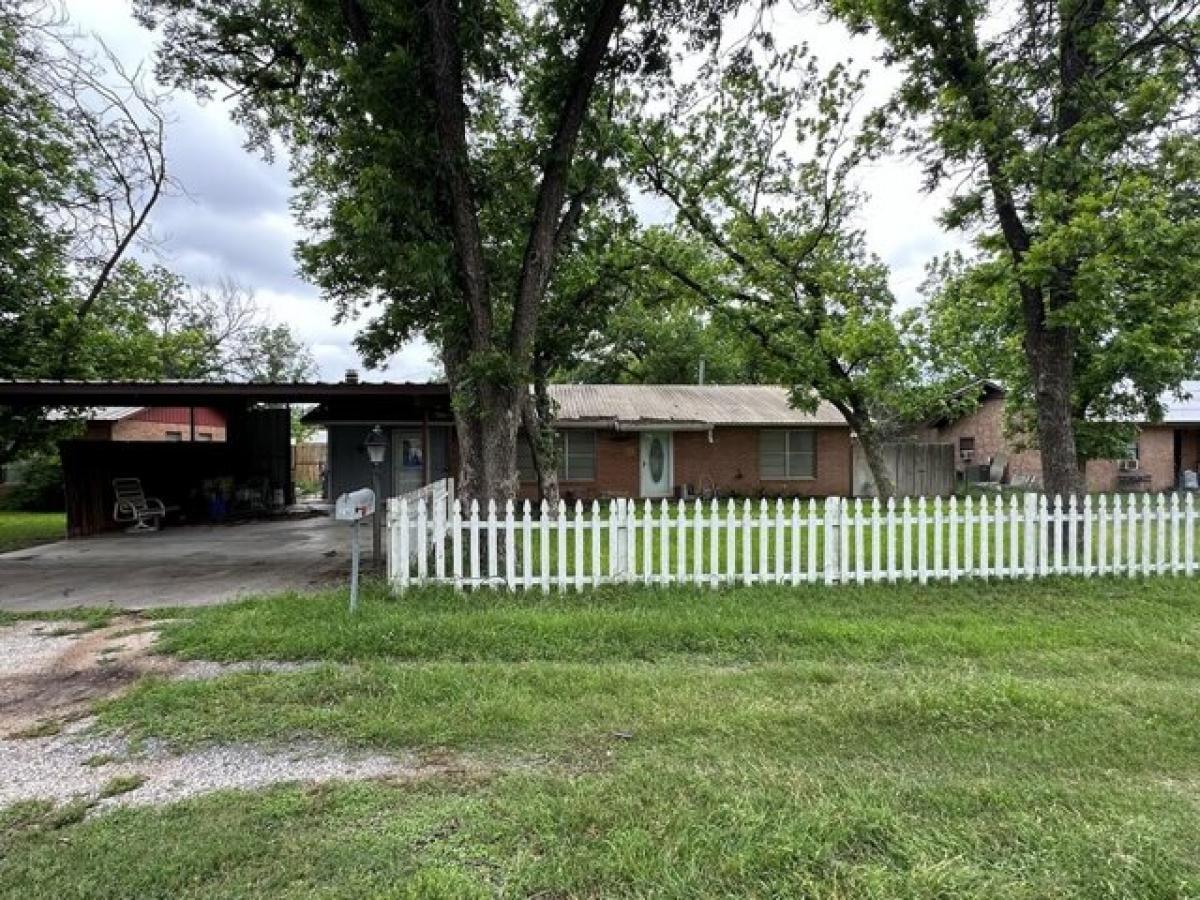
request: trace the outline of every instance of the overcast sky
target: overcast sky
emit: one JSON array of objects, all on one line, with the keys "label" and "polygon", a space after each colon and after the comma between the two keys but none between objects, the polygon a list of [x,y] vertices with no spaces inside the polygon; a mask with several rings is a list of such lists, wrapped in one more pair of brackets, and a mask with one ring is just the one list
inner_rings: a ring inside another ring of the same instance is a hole
[{"label": "overcast sky", "polygon": [[[351,344],[356,324],[333,325],[331,305],[322,301],[317,291],[298,277],[291,249],[299,235],[288,206],[290,191],[287,168],[281,163],[269,164],[243,148],[243,135],[218,100],[201,105],[188,95],[178,95],[172,103],[173,123],[168,133],[168,163],[186,193],[160,201],[151,221],[164,263],[193,282],[209,282],[229,276],[254,289],[275,320],[286,322],[312,349],[323,378],[339,381],[346,368],[363,368]],[[920,192],[920,177],[911,161],[898,159],[880,163],[863,174],[862,184],[871,197],[861,221],[872,249],[892,267],[892,288],[903,305],[915,301],[926,261],[957,244],[954,238],[943,233],[935,221],[941,202]],[[777,23],[780,41],[805,39],[824,62],[851,56],[859,66],[873,66],[868,99],[881,99],[895,82],[895,75],[873,62],[874,45],[860,38],[850,38],[840,26],[821,22],[814,17],[790,17]],[[128,65],[151,58],[155,47],[154,35],[136,25],[126,0],[67,0],[67,7],[77,27],[99,34]],[[362,374],[368,380],[426,380],[435,372],[429,348],[418,341],[393,356],[385,369]]]}]

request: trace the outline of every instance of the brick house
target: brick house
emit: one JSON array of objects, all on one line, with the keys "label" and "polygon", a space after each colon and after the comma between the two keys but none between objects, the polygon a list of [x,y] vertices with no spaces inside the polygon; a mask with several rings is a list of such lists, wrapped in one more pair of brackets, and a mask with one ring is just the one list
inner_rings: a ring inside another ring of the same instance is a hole
[{"label": "brick house", "polygon": [[[822,402],[813,414],[792,409],[785,387],[753,385],[553,385],[551,391],[558,410],[556,426],[561,438],[560,489],[564,500],[588,500],[620,497],[665,498],[685,495],[771,497],[849,495],[852,485],[852,431],[835,408]],[[447,390],[442,398],[425,397],[419,409],[405,405],[398,389],[397,403],[366,406],[323,404],[305,417],[305,421],[328,427],[330,492],[332,496],[372,483],[364,442],[372,427],[379,426],[387,434],[389,454],[381,473],[381,487],[386,495],[402,493],[457,471],[458,456]],[[519,443],[520,497],[536,498],[537,488],[528,443],[522,438]]]},{"label": "brick house", "polygon": [[109,406],[93,408],[85,414],[86,425],[83,440],[122,441],[200,441],[222,442],[226,440],[227,427],[226,416],[219,410],[207,407],[120,407]]},{"label": "brick house", "polygon": [[[771,385],[555,385],[550,390],[559,412],[555,423],[562,442],[559,472],[562,497],[587,500],[615,497],[736,496],[794,497],[848,495],[851,488],[852,445],[850,427],[831,405],[822,402],[812,414],[791,408],[786,389]],[[523,439],[518,449],[522,497],[536,498],[537,489],[529,446]]]},{"label": "brick house", "polygon": [[[1200,471],[1200,405],[1190,399],[1183,401],[1167,397],[1163,422],[1141,424],[1125,458],[1089,461],[1086,466],[1086,489],[1095,492],[1130,490],[1170,491],[1176,488],[1184,470]],[[1040,455],[1036,449],[1019,449],[1022,444],[1005,434],[1004,421],[1005,390],[999,383],[984,380],[976,386],[980,393],[978,406],[963,417],[933,421],[924,430],[923,439],[952,443],[955,447],[958,471],[969,481],[979,480],[980,470],[999,454],[1007,458],[1004,481],[1010,483],[1036,485],[1041,483]],[[1186,382],[1182,387],[1185,394],[1200,396],[1200,382]]]}]

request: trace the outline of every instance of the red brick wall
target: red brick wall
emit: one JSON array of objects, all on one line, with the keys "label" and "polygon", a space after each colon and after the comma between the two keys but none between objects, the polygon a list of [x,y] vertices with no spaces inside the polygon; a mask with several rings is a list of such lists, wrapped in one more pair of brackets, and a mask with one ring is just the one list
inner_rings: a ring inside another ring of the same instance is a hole
[{"label": "red brick wall", "polygon": [[[1138,436],[1139,460],[1139,471],[1150,475],[1149,489],[1153,491],[1169,491],[1175,487],[1174,458],[1174,428],[1170,426],[1144,426]],[[1092,460],[1087,463],[1086,470],[1088,491],[1111,492],[1118,489],[1118,463],[1113,460]]]},{"label": "red brick wall", "polygon": [[[975,437],[975,463],[984,463],[997,453],[1008,454],[1008,478],[1013,480],[1028,476],[1040,483],[1041,477],[1040,455],[1037,450],[1014,451],[1012,447],[1022,442],[1009,440],[1004,433],[1004,407],[1002,398],[992,398],[984,401],[970,414],[944,427],[929,429],[930,439],[954,443],[957,453],[959,436]],[[1171,490],[1175,485],[1174,460],[1174,427],[1150,425],[1143,427],[1138,437],[1140,470],[1151,476],[1149,489],[1155,491]],[[1087,490],[1097,492],[1110,492],[1118,489],[1118,465],[1116,460],[1091,460],[1086,467]],[[1195,432],[1184,432],[1183,468],[1200,466],[1200,443]],[[965,464],[957,462],[960,472]]]},{"label": "red brick wall", "polygon": [[1001,397],[985,399],[972,412],[958,420],[942,427],[929,429],[928,438],[934,441],[953,444],[955,448],[956,467],[961,473],[968,464],[958,459],[959,437],[973,437],[975,441],[975,455],[970,465],[982,465],[998,454],[1008,455],[1008,471],[1010,479],[1026,476],[1033,476],[1040,479],[1040,454],[1035,450],[1013,450],[1014,446],[1020,442],[1010,441],[1004,432],[1004,402]]},{"label": "red brick wall", "polygon": [[[168,432],[179,432],[183,441],[190,441],[190,427],[186,424],[139,421],[135,419],[127,419],[112,423],[110,441],[166,441]],[[226,427],[196,424],[197,440],[200,440],[202,434],[211,434],[213,442],[222,442],[226,440]]]},{"label": "red brick wall", "polygon": [[[847,496],[851,488],[851,445],[849,427],[823,427],[817,429],[816,478],[789,480],[762,480],[759,475],[759,428],[714,428],[711,444],[706,431],[674,432],[674,485],[688,484],[693,493],[715,490],[721,495],[758,496]],[[583,500],[639,496],[640,435],[633,432],[597,431],[596,478],[590,481],[563,481],[560,486],[563,498]],[[521,498],[536,498],[536,484],[522,484]]]}]

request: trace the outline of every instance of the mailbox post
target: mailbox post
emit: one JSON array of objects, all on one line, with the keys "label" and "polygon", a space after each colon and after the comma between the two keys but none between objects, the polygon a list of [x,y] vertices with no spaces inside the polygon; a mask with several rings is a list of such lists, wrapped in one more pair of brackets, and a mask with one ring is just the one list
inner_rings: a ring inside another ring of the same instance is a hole
[{"label": "mailbox post", "polygon": [[360,556],[359,525],[364,518],[375,515],[376,501],[376,493],[367,487],[338,496],[335,505],[335,518],[340,521],[347,521],[351,523],[352,563],[350,593],[350,613],[355,613],[357,609]]}]

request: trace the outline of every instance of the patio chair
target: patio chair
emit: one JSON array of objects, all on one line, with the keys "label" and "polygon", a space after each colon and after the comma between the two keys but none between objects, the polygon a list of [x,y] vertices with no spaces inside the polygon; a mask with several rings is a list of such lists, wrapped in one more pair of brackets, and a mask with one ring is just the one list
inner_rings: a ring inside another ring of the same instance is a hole
[{"label": "patio chair", "polygon": [[157,498],[146,498],[139,478],[118,478],[113,480],[115,499],[113,514],[114,521],[121,524],[130,524],[126,531],[130,533],[157,531],[167,511],[162,501]]}]

